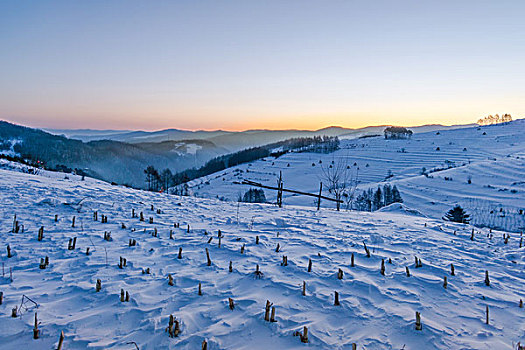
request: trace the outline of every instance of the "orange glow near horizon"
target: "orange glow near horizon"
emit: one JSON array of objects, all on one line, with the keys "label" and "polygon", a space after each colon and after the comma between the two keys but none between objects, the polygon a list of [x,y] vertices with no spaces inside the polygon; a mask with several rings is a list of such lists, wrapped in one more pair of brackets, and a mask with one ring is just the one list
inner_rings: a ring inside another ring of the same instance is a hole
[{"label": "orange glow near horizon", "polygon": [[459,118],[452,121],[437,119],[407,118],[402,121],[391,118],[383,118],[361,117],[351,120],[343,117],[323,118],[296,117],[288,118],[284,117],[279,120],[259,121],[238,121],[218,120],[205,126],[196,126],[192,123],[163,121],[155,121],[145,124],[140,121],[124,122],[110,122],[105,118],[92,118],[90,123],[78,123],[69,119],[56,118],[53,123],[31,119],[19,118],[13,119],[5,118],[6,121],[30,127],[46,129],[85,129],[108,130],[132,130],[155,131],[166,129],[175,129],[195,131],[214,131],[219,130],[236,132],[250,130],[317,130],[329,127],[338,127],[356,129],[372,126],[394,125],[411,127],[432,124],[455,125],[475,123],[480,118],[486,115],[481,115],[470,118]]},{"label": "orange glow near horizon", "polygon": [[[501,110],[491,106],[484,106],[480,104],[474,113],[466,108],[456,108],[457,115],[449,115],[444,111],[427,112],[423,114],[421,106],[414,106],[418,113],[406,111],[402,108],[392,109],[389,114],[384,114],[379,111],[359,111],[352,113],[304,113],[273,115],[269,112],[263,111],[251,113],[247,111],[237,111],[231,113],[210,111],[211,117],[198,112],[189,110],[174,117],[172,112],[164,112],[153,108],[151,112],[118,110],[113,113],[105,113],[100,110],[86,111],[79,113],[62,111],[58,113],[46,110],[45,115],[52,115],[52,118],[42,117],[13,117],[1,118],[2,113],[0,109],[0,118],[10,122],[36,128],[59,129],[137,130],[152,131],[172,128],[183,130],[198,130],[213,131],[217,130],[232,131],[241,131],[257,129],[278,130],[292,129],[305,130],[317,130],[332,126],[355,129],[370,126],[394,125],[403,126],[416,126],[432,124],[454,125],[475,123],[478,119],[491,114],[499,114],[510,113],[514,119],[518,119],[525,114],[525,110],[516,108],[512,110],[506,109]],[[26,113],[32,115],[39,114],[36,110]],[[218,115],[229,115],[224,117],[218,117]],[[179,115],[188,115],[183,117]]]}]

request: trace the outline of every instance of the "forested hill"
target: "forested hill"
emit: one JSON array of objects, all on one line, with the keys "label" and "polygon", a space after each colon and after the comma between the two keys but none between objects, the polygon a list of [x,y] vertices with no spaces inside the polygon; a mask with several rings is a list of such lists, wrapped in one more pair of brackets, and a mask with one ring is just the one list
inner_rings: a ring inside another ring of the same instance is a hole
[{"label": "forested hill", "polygon": [[49,169],[68,171],[77,169],[77,172],[108,181],[140,187],[144,187],[144,169],[149,165],[172,169],[176,171],[195,166],[199,166],[209,159],[226,151],[215,146],[212,142],[205,140],[168,141],[159,143],[142,143],[132,144],[116,141],[107,140],[84,142],[45,132],[41,130],[12,124],[4,121],[0,121],[0,155],[24,159],[43,165]]}]

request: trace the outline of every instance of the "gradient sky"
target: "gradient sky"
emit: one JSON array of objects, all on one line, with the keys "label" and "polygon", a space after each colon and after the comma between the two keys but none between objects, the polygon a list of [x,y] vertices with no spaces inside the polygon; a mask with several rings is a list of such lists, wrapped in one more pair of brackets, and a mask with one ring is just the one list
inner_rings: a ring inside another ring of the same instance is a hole
[{"label": "gradient sky", "polygon": [[469,123],[489,114],[511,113],[514,118],[525,116],[525,1],[458,1],[326,1],[248,1],[132,1],[47,1],[1,0],[0,5],[0,119],[37,127],[153,130],[162,128],[239,130],[253,128],[290,128],[313,129],[334,125],[349,127],[390,124],[403,125]]}]

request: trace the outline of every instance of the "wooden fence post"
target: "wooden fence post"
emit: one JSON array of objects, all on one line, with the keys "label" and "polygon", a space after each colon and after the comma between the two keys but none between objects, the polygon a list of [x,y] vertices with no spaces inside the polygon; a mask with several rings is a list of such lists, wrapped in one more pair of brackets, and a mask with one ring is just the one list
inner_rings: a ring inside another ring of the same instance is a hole
[{"label": "wooden fence post", "polygon": [[320,210],[321,199],[322,189],[322,182],[320,182],[319,196],[318,197],[317,210]]}]

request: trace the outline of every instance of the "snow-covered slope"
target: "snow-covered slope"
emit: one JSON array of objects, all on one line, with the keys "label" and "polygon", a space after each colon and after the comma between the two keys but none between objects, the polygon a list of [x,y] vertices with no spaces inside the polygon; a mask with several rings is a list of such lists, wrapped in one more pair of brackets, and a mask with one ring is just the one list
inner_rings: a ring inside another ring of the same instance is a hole
[{"label": "snow-covered slope", "polygon": [[[470,240],[473,227],[394,212],[352,212],[289,206],[279,209],[271,205],[244,204],[144,192],[111,185],[93,180],[45,172],[35,175],[4,169],[0,171],[0,233],[1,261],[5,272],[0,278],[3,302],[0,306],[0,344],[2,349],[49,349],[55,347],[61,330],[65,333],[64,349],[134,349],[133,341],[141,349],[200,349],[203,340],[207,340],[209,349],[349,349],[354,342],[361,349],[512,349],[525,340],[525,309],[519,307],[519,299],[525,299],[525,248],[519,248],[520,235],[512,234],[505,245],[501,232],[475,229],[474,241]],[[165,331],[171,313],[180,323],[180,335],[171,339]],[[276,307],[276,323],[264,321],[264,310],[267,299]],[[12,308],[21,304],[24,295],[39,304],[37,308],[26,299],[17,318],[10,317]],[[32,340],[34,312],[38,312],[40,339]],[[293,333],[301,330],[307,325],[309,344],[303,344]],[[15,213],[24,232],[10,233]],[[422,331],[415,330],[415,312],[421,312]],[[130,293],[129,303],[119,301],[121,288]],[[133,210],[144,213],[145,221],[130,217]],[[77,237],[75,250],[67,250],[69,238]],[[40,258],[49,257],[49,266],[39,270]],[[127,258],[127,266],[121,269],[117,266],[120,257]],[[43,241],[36,240],[41,225],[45,228]],[[209,249],[212,266],[207,266],[205,248]],[[334,306],[334,292],[339,292],[340,306]],[[414,268],[415,255],[422,261],[422,267]],[[6,257],[6,244],[11,246],[13,257]],[[101,291],[95,292],[96,279],[101,279]],[[104,232],[111,232],[112,241],[103,240]],[[228,308],[228,297],[234,299],[235,309]],[[486,269],[490,277],[490,287],[484,283]],[[371,256],[366,258],[363,242],[369,247]],[[383,258],[385,262],[385,276],[379,272]],[[489,309],[489,324],[484,324],[487,305]],[[284,256],[288,257],[288,266],[280,266]],[[255,277],[256,264],[264,275]],[[168,285],[168,274],[173,275],[174,285]],[[137,240],[137,246],[127,246],[130,239]],[[306,285],[306,296],[301,295],[303,280]],[[337,279],[338,268],[343,271],[343,279]],[[443,287],[443,277],[448,277],[448,288]],[[455,277],[450,274],[451,264],[455,265]],[[307,271],[309,258],[312,262],[312,272]],[[98,222],[93,219],[93,211],[98,211]],[[355,258],[355,267],[350,266],[352,253]],[[102,214],[107,216],[107,223],[101,223]],[[219,248],[218,229],[223,235]],[[197,295],[200,282],[203,296]],[[176,256],[182,247],[182,260]],[[149,267],[151,274],[141,273]],[[84,254],[89,246],[91,255]],[[151,236],[156,229],[158,237]]]},{"label": "snow-covered slope", "polygon": [[[333,162],[343,162],[351,167],[351,174],[359,180],[358,193],[363,189],[374,188],[387,182],[398,186],[406,206],[433,218],[440,218],[455,204],[460,204],[472,215],[472,224],[494,227],[518,232],[525,229],[525,215],[519,211],[525,209],[525,118],[506,124],[466,128],[416,134],[409,140],[386,140],[382,137],[346,140],[342,141],[340,150],[331,154],[303,153],[289,153],[277,159],[269,158],[231,168],[191,182],[190,186],[196,196],[218,198],[235,201],[250,187],[239,183],[247,179],[275,187],[280,170],[283,172],[284,187],[317,194],[322,176],[322,167]],[[284,193],[284,204],[312,206],[315,202],[313,198]],[[275,192],[265,190],[268,201],[275,201]],[[429,177],[421,175],[424,167]],[[386,180],[390,172],[393,176]],[[332,204],[324,202],[325,207]]]}]

